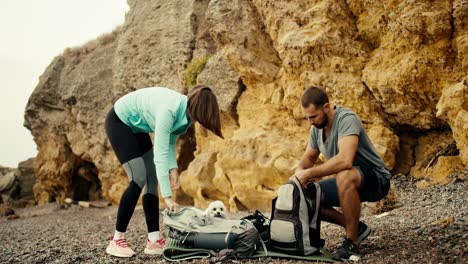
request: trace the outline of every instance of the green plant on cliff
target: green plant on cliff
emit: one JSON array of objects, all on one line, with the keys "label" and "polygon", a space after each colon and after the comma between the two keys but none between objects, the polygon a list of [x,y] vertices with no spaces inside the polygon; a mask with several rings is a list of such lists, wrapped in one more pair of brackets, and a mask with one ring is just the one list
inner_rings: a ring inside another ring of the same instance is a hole
[{"label": "green plant on cliff", "polygon": [[198,75],[202,72],[207,62],[211,57],[213,55],[208,55],[206,56],[200,57],[192,60],[188,65],[185,72],[185,82],[188,87],[190,87],[196,84],[196,80]]}]

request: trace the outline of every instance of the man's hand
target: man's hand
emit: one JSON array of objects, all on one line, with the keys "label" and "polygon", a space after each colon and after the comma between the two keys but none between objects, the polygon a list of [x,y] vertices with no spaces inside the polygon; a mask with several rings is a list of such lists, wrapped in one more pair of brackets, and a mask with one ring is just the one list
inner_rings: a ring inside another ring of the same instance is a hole
[{"label": "man's hand", "polygon": [[174,213],[179,211],[179,205],[170,197],[166,197],[168,198],[164,198],[165,203],[167,208],[169,212],[170,213]]},{"label": "man's hand", "polygon": [[297,167],[294,171],[295,174],[300,171],[304,169]]},{"label": "man's hand", "polygon": [[307,172],[306,170],[296,169],[295,174],[290,178],[291,180],[295,177],[297,177],[300,182],[302,186],[306,187],[306,186],[309,181],[309,177],[307,176]]},{"label": "man's hand", "polygon": [[178,189],[179,187],[180,189],[180,184],[178,170],[175,168],[171,170],[169,175],[171,190],[173,191]]}]

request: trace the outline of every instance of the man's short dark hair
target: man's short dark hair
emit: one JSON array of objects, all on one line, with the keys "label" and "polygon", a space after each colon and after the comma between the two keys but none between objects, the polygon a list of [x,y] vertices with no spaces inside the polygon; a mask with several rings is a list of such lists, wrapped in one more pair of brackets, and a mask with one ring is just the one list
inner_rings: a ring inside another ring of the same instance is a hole
[{"label": "man's short dark hair", "polygon": [[329,99],[327,94],[322,88],[314,86],[311,86],[305,90],[301,98],[301,103],[304,108],[308,107],[310,104],[314,104],[316,107],[320,107],[329,102]]}]

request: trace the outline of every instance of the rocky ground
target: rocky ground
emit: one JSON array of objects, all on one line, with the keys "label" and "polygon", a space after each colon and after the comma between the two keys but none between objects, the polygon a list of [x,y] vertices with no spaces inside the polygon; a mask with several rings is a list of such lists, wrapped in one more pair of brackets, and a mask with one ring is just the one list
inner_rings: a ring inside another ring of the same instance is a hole
[{"label": "rocky ground", "polygon": [[[422,190],[415,187],[416,179],[404,176],[397,176],[393,181],[398,197],[397,208],[383,214],[371,215],[366,207],[363,212],[363,220],[373,228],[373,232],[361,247],[363,254],[360,263],[468,263],[468,232],[467,217],[468,201],[466,180],[454,179],[453,183],[443,186],[433,186]],[[117,207],[108,207],[103,209],[93,208],[82,208],[75,205],[61,210],[55,203],[47,205],[15,210],[19,218],[10,220],[5,217],[0,217],[0,263],[165,263],[162,258],[154,256],[146,256],[143,252],[146,237],[143,211],[141,207],[137,208],[129,227],[128,236],[129,245],[137,252],[137,256],[130,259],[119,259],[106,255],[107,238],[113,233]],[[339,244],[344,233],[341,228],[324,223],[322,233],[329,249],[334,250]],[[258,260],[238,261],[242,263],[303,263],[299,261],[290,261],[267,258]],[[206,263],[209,261],[193,261],[193,263]],[[244,213],[232,214],[237,218]]]}]

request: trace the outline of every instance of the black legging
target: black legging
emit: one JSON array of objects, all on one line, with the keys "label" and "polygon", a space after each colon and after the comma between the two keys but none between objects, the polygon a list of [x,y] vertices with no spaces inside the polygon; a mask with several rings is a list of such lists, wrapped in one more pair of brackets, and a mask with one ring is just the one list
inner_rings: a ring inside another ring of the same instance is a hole
[{"label": "black legging", "polygon": [[157,184],[155,168],[153,160],[152,142],[148,133],[133,133],[129,126],[123,123],[116,114],[113,107],[107,115],[105,122],[105,127],[106,133],[111,144],[118,159],[126,171],[130,182],[128,186],[122,195],[119,205],[117,216],[116,230],[120,232],[125,232],[132,216],[143,187],[147,187],[142,199],[144,212],[149,233],[159,230],[159,204],[157,194]]}]

